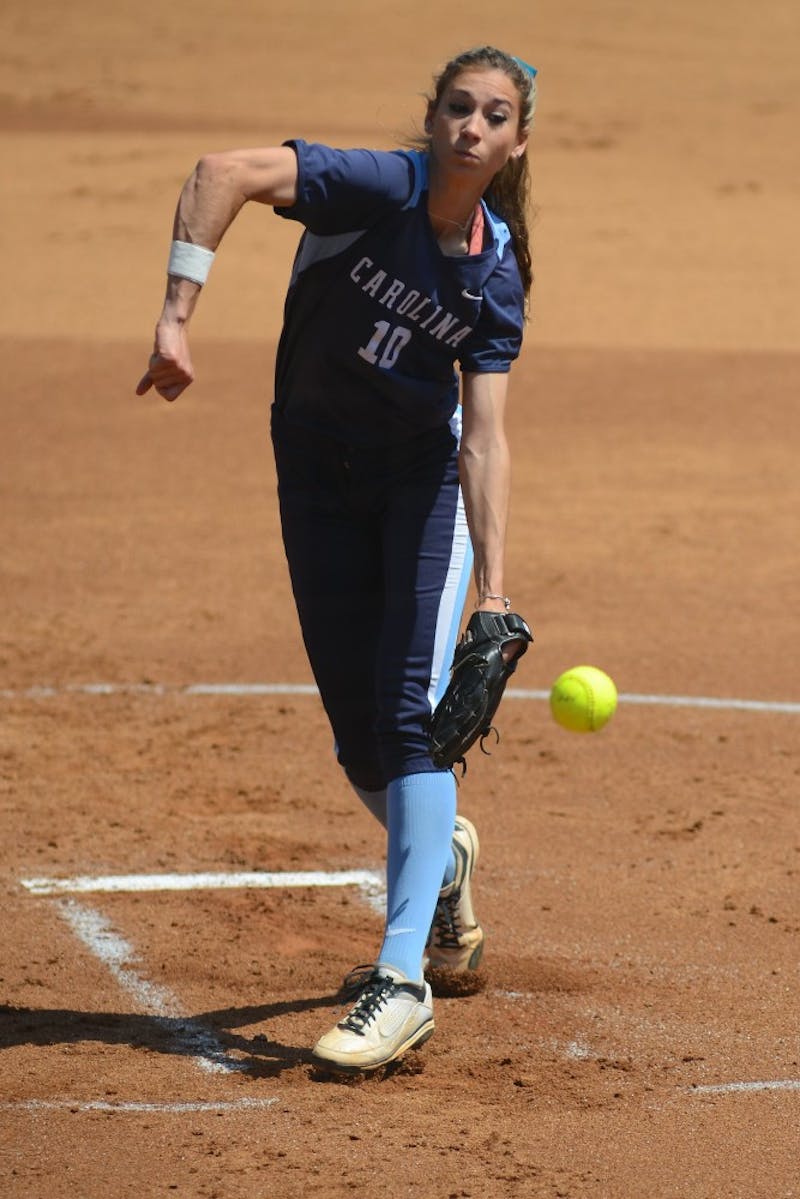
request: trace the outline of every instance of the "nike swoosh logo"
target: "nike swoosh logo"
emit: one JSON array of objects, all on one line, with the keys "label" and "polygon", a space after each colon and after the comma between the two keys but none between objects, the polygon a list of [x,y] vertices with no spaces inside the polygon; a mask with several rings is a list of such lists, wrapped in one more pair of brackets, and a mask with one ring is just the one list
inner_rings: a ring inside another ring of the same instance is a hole
[{"label": "nike swoosh logo", "polygon": [[482,294],[475,295],[469,292],[468,289],[463,289],[461,294],[465,298],[478,301],[482,299]]}]

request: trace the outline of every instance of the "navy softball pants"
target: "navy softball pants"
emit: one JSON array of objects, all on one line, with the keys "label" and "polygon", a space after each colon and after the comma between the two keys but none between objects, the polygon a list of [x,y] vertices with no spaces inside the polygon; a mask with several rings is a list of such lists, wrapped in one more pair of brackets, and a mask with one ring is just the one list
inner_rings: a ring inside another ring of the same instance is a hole
[{"label": "navy softball pants", "polygon": [[473,560],[458,482],[458,420],[391,448],[361,449],[291,424],[273,405],[272,426],[283,537],[304,642],[319,691],[334,734],[338,759],[352,783],[368,791],[380,790],[396,777],[435,770],[430,755],[428,726],[432,709],[446,686]]}]

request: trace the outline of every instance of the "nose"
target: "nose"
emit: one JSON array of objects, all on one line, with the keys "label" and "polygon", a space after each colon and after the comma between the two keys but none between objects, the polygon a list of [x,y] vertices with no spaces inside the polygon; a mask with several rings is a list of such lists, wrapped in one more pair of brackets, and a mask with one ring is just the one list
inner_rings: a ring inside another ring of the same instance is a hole
[{"label": "nose", "polygon": [[479,114],[474,111],[464,118],[461,128],[462,135],[471,140],[475,141],[479,140],[481,136],[480,123],[481,119]]}]

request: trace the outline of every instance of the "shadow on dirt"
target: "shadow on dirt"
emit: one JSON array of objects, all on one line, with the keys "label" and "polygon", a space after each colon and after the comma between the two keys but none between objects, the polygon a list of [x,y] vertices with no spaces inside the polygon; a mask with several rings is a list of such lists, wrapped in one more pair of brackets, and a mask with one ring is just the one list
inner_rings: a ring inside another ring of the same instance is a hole
[{"label": "shadow on dirt", "polygon": [[276,1077],[286,1070],[311,1063],[310,1050],[284,1044],[261,1034],[248,1036],[232,1031],[235,1027],[263,1023],[283,1015],[334,1006],[337,1002],[336,996],[318,996],[301,999],[205,1012],[190,1017],[114,1012],[89,1013],[66,1009],[41,1009],[0,1005],[0,1051],[20,1045],[54,1046],[93,1042],[110,1046],[123,1045],[164,1054],[203,1059],[213,1065],[259,1077]]}]

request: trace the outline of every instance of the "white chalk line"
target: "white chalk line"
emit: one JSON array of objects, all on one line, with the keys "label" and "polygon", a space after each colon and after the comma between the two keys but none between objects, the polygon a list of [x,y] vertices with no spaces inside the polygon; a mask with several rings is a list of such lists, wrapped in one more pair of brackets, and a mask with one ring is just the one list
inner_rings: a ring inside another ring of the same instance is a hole
[{"label": "white chalk line", "polygon": [[245,684],[230,683],[173,685],[153,683],[111,683],[98,682],[82,684],[66,684],[62,686],[38,685],[18,690],[0,689],[0,699],[31,699],[52,698],[67,695],[106,696],[121,695],[164,696],[168,695],[187,696],[204,696],[229,695],[233,696],[286,695],[318,695],[318,689],[312,684],[269,684],[265,683]]},{"label": "white chalk line", "polygon": [[59,878],[45,877],[21,879],[21,885],[33,894],[40,895],[103,893],[134,893],[176,891],[192,891],[204,889],[279,888],[355,886],[362,890],[368,898],[382,897],[385,886],[384,875],[369,869],[332,872],[208,872],[155,874],[151,873]]},{"label": "white chalk line", "polygon": [[746,1093],[773,1091],[800,1091],[800,1079],[783,1079],[781,1080],[751,1081],[743,1081],[718,1084],[695,1085],[687,1088],[692,1094],[713,1094]]},{"label": "white chalk line", "polygon": [[[184,1014],[177,998],[170,990],[143,977],[133,966],[138,959],[132,945],[118,933],[101,913],[67,898],[58,898],[55,902],[57,911],[74,934],[109,971],[119,985],[134,1001],[139,1009],[169,1036],[177,1051],[192,1058],[202,1070],[215,1073],[247,1070],[247,1063],[228,1056],[212,1032]],[[37,896],[64,896],[68,894],[183,891],[253,887],[358,886],[370,906],[381,912],[385,901],[385,878],[373,870],[333,872],[235,872],[150,874],[64,878],[40,878],[19,880],[26,889]]]},{"label": "white chalk line", "polygon": [[[228,1057],[212,1033],[181,1013],[177,998],[168,989],[141,977],[130,964],[138,959],[132,947],[101,914],[66,898],[56,901],[56,909],[77,937],[109,970],[113,977],[147,1015],[172,1036],[177,1050],[192,1056],[201,1068],[212,1073],[246,1070],[246,1063]],[[344,885],[382,887],[382,876],[368,870],[323,875],[313,872],[290,874],[236,874],[134,875],[56,879],[20,880],[33,894],[50,895],[67,892],[175,891],[210,886],[227,888],[254,884],[238,880],[269,879],[265,886]],[[270,1106],[276,1099],[242,1101],[156,1103],[58,1100],[54,1101],[32,1100],[0,1103],[0,1110],[37,1110],[68,1109],[73,1111],[184,1112],[228,1111]],[[697,1095],[800,1091],[800,1078],[690,1085],[685,1091]],[[590,1049],[577,1041],[566,1045],[566,1057],[592,1057]],[[496,996],[514,1001],[531,997],[527,992],[495,991]],[[308,881],[321,877],[322,883]],[[303,880],[287,883],[276,880]]]},{"label": "white chalk line", "polygon": [[[200,683],[185,685],[172,685],[152,683],[131,684],[98,682],[58,686],[42,685],[18,690],[0,689],[0,698],[8,700],[57,698],[72,695],[95,696],[136,695],[156,697],[170,695],[193,697],[208,696],[252,697],[263,696],[318,696],[317,688],[313,684],[263,683]],[[619,704],[641,705],[790,714],[800,714],[800,702],[788,701],[765,701],[740,698],[676,695],[643,694],[619,692]],[[547,701],[549,690],[509,688],[505,693],[506,699]]]},{"label": "white chalk line", "polygon": [[[169,990],[140,977],[128,964],[136,958],[131,945],[115,932],[101,914],[64,899],[56,907],[81,941],[105,964],[120,985],[161,1025],[173,1031],[179,1022],[177,1044],[185,1051],[197,1051],[195,1057],[201,1068],[214,1072],[246,1069],[244,1063],[229,1058],[210,1032],[179,1013],[178,1001]],[[356,885],[374,902],[383,900],[384,877],[377,872],[364,870],[335,872],[208,872],[22,879],[21,884],[33,894],[47,896],[70,893],[130,893],[221,889]],[[275,1099],[263,1100],[243,1100],[232,1103],[168,1103],[164,1104],[55,1101],[21,1101],[17,1103],[0,1103],[0,1110],[67,1108],[71,1110],[201,1112],[272,1105]],[[800,1079],[698,1084],[686,1088],[691,1094],[722,1094],[779,1091],[800,1091]],[[576,1042],[567,1046],[567,1056],[586,1056],[590,1051]],[[530,997],[525,992],[497,991],[499,997],[516,1000]]]},{"label": "white chalk line", "polygon": [[25,1100],[0,1102],[0,1111],[26,1111],[30,1112],[66,1110],[72,1112],[135,1113],[166,1113],[173,1114],[196,1113],[217,1113],[264,1110],[278,1102],[277,1098],[244,1098],[233,1101],[182,1101],[168,1102],[121,1101],[117,1102],[91,1100],[83,1101],[66,1099],[58,1100]]},{"label": "white chalk line", "polygon": [[246,1063],[230,1058],[211,1032],[184,1014],[175,995],[169,989],[144,979],[131,965],[138,960],[132,946],[115,930],[101,913],[82,906],[70,899],[56,901],[56,909],[75,935],[110,972],[122,989],[131,996],[139,1009],[170,1035],[177,1051],[192,1057],[201,1069],[214,1073],[246,1070]]},{"label": "white chalk line", "polygon": [[[758,1093],[778,1091],[791,1092],[800,1091],[800,1079],[780,1079],[778,1080],[736,1081],[726,1083],[708,1084],[693,1084],[681,1088],[684,1092],[694,1095],[720,1095],[742,1093]],[[542,1045],[572,1061],[597,1060],[603,1055],[592,1049],[584,1040],[572,1040],[565,1043],[555,1039],[541,1041]],[[495,990],[490,994],[508,1001],[515,1002],[535,999],[532,993],[507,990]]]}]

